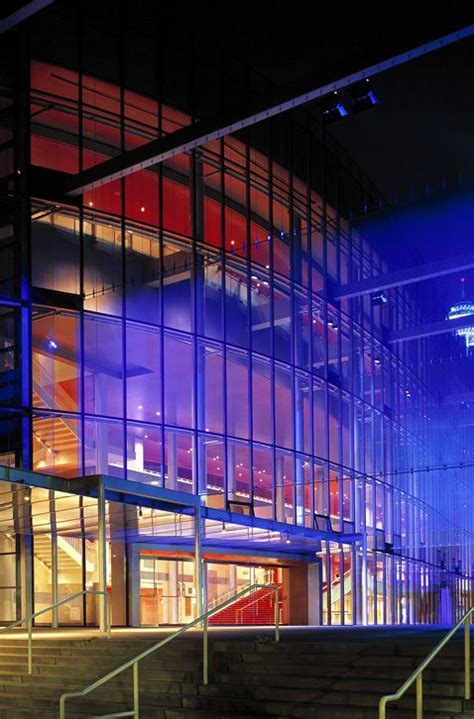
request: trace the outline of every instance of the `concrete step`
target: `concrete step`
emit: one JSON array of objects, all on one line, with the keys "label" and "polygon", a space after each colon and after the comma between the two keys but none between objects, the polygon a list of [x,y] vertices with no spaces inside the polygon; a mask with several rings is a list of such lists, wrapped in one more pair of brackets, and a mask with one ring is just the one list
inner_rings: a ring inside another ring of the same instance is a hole
[{"label": "concrete step", "polygon": [[[185,709],[167,709],[165,712],[165,719],[202,719],[205,717],[208,719],[261,719],[262,714],[256,714],[228,712],[215,712],[207,710],[203,711],[199,710]],[[281,717],[277,717],[277,719],[282,719]]]},{"label": "concrete step", "polygon": [[[20,674],[14,671],[10,674],[6,674],[0,675],[0,685],[25,684],[33,686],[39,683],[43,684],[64,686],[78,682],[80,686],[86,686],[118,666],[119,665],[102,666],[101,671],[94,671],[89,674],[85,672],[77,672],[71,676],[65,678],[62,673],[48,674],[38,672],[34,672],[31,676],[27,674]],[[198,684],[202,679],[202,672],[198,671],[191,672],[178,669],[174,670],[170,670],[162,669],[145,674],[141,668],[140,675],[144,682],[148,681],[155,682],[159,681],[168,682],[175,682],[192,681]],[[129,677],[131,677],[131,670],[129,670]],[[128,675],[125,671],[123,677]]]},{"label": "concrete step", "polygon": [[[396,690],[431,647],[423,643],[389,644],[385,643],[309,642],[284,640],[279,644],[242,638],[224,640],[210,636],[210,684],[203,687],[201,673],[202,650],[200,637],[173,642],[140,663],[140,717],[158,719],[256,717],[315,719],[376,719],[377,706],[381,696]],[[65,691],[83,688],[153,644],[153,639],[98,638],[79,640],[34,639],[33,675],[26,675],[27,644],[24,640],[0,640],[0,719],[24,719],[28,716],[57,717],[59,696]],[[462,699],[464,677],[461,645],[455,645],[450,653],[443,654],[424,675],[425,719],[451,719],[454,715],[474,719],[474,705],[465,705]],[[86,698],[68,701],[67,719],[119,712],[132,707],[132,670],[128,670]],[[416,700],[412,691],[397,705],[390,705],[389,719],[412,719]]]},{"label": "concrete step", "polygon": [[[285,690],[290,689],[312,690],[322,688],[341,691],[377,691],[382,695],[396,690],[406,678],[406,674],[400,677],[389,676],[383,679],[379,676],[370,678],[353,676],[311,676],[287,675],[281,674],[278,679],[278,689]],[[248,687],[265,687],[272,688],[276,685],[274,676],[263,673],[252,673],[230,674],[217,671],[213,676],[214,683],[224,685],[236,685]],[[464,689],[463,676],[459,676],[458,682],[432,681],[424,680],[424,691],[428,694],[462,697]]]},{"label": "concrete step", "polygon": [[[258,713],[264,716],[279,717],[299,717],[303,719],[313,719],[320,717],[322,711],[326,709],[334,719],[338,715],[357,716],[369,719],[375,719],[380,695],[368,695],[362,702],[360,696],[354,696],[350,694],[340,695],[335,694],[322,697],[316,702],[295,702],[268,700],[258,702]],[[183,697],[183,709],[198,710],[209,712],[232,712],[245,715],[255,713],[257,703],[251,699],[235,699],[227,697],[205,697],[200,695],[196,697]],[[446,719],[458,713],[462,710],[461,702],[438,700],[430,705],[426,700],[425,705],[426,710],[436,712]],[[404,710],[413,717],[415,702],[408,699],[400,705],[399,709]],[[340,710],[351,708],[350,715]]]},{"label": "concrete step", "polygon": [[[300,717],[300,719],[376,719],[376,715],[372,709],[368,709],[349,707],[334,708],[333,706],[317,705],[319,706],[303,710],[307,713],[294,713],[292,717]],[[260,719],[266,714],[252,714],[237,712],[210,711],[207,709],[202,710],[185,708],[187,709],[169,709],[165,711],[165,719]],[[391,710],[390,719],[413,719],[413,711],[401,711]],[[424,712],[424,719],[448,719],[448,715],[444,713],[434,712]],[[271,719],[287,719],[287,715],[274,715]],[[473,715],[465,718],[466,719],[474,719]]]}]

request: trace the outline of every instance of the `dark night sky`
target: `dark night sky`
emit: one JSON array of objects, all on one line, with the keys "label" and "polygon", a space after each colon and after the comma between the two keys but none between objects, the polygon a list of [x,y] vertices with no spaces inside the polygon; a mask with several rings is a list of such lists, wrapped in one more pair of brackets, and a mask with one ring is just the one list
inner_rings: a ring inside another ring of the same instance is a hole
[{"label": "dark night sky", "polygon": [[[391,221],[382,223],[375,218],[372,232],[375,241],[389,258],[391,266],[422,263],[435,256],[471,250],[470,225],[474,226],[474,202],[470,201],[469,192],[474,193],[474,38],[469,38],[374,77],[372,83],[381,103],[372,110],[346,117],[328,128],[378,186],[389,202]],[[236,21],[228,50],[249,62],[280,88],[297,90],[304,85],[314,86],[330,77],[334,79],[473,23],[474,14],[431,10],[428,17],[426,7],[394,11],[389,7],[374,14],[370,8],[358,7],[336,13],[327,11],[320,23],[303,22],[304,14],[295,12],[283,17],[276,11],[266,34],[260,34]],[[450,199],[463,195],[461,221],[456,221],[457,206]],[[438,201],[443,204],[434,214],[432,209]]]},{"label": "dark night sky", "polygon": [[[332,124],[329,129],[379,187],[389,203],[404,206],[474,187],[474,38],[470,38],[374,77],[373,84],[381,103],[374,109]],[[396,11],[389,6],[374,12],[372,7],[326,8],[318,19],[310,20],[307,16],[307,5],[302,3],[261,2],[254,11],[244,11],[252,5],[244,2],[230,27],[222,34],[219,19],[209,28],[205,19],[206,32],[225,39],[225,52],[250,65],[269,79],[276,88],[284,93],[322,84],[464,27],[474,22],[474,14],[451,8],[449,13],[433,8],[397,5]]]},{"label": "dark night sky", "polygon": [[[381,103],[373,111],[347,117],[329,128],[367,173],[373,178],[390,202],[396,195],[403,204],[409,197],[417,200],[441,187],[454,191],[460,174],[465,183],[474,180],[474,37],[428,55],[372,78]],[[233,50],[281,87],[295,89],[330,77],[334,79],[383,59],[473,23],[474,14],[431,10],[428,17],[426,7],[394,12],[389,7],[375,13],[369,8],[358,7],[336,13],[327,11],[319,23],[303,22],[304,14],[296,13],[271,21],[267,36],[262,37],[236,23],[231,45]]]},{"label": "dark night sky", "polygon": [[381,103],[372,110],[333,124],[331,130],[358,162],[376,182],[389,200],[398,199],[402,204],[411,198],[419,200],[438,191],[445,185],[447,191],[455,191],[460,179],[465,186],[474,180],[474,39],[470,38],[387,72],[374,79],[374,85]]}]

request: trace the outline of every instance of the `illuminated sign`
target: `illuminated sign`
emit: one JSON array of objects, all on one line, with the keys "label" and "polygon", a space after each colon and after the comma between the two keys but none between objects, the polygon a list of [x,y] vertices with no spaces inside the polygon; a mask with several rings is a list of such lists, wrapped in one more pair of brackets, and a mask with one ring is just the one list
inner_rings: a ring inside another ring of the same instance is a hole
[{"label": "illuminated sign", "polygon": [[456,329],[455,332],[456,336],[464,337],[466,345],[466,349],[468,350],[474,346],[474,303],[463,300],[450,308],[447,318],[450,320],[458,319],[463,317],[467,317],[473,314],[473,326]]}]

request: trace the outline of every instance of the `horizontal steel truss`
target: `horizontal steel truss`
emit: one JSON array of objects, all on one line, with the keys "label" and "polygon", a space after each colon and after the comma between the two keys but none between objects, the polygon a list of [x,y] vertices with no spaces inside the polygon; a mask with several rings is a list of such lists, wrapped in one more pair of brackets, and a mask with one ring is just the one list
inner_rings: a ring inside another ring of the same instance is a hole
[{"label": "horizontal steel truss", "polygon": [[465,255],[445,258],[441,260],[380,275],[338,287],[334,293],[334,299],[338,300],[354,298],[398,287],[432,279],[473,268],[474,264],[474,252]]},{"label": "horizontal steel truss", "polygon": [[0,20],[0,34],[4,33],[17,26],[54,2],[54,0],[33,0],[25,4],[22,7]]},{"label": "horizontal steel truss", "polygon": [[474,316],[466,316],[450,320],[447,319],[406,328],[399,330],[388,332],[386,336],[386,341],[391,344],[421,339],[432,336],[448,333],[460,329],[464,329],[474,327]]}]

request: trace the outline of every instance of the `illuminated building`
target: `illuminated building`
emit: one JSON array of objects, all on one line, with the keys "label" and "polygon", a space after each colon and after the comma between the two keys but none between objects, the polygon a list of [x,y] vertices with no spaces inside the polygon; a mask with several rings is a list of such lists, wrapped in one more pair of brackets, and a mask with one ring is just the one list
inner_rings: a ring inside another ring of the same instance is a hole
[{"label": "illuminated building", "polygon": [[[451,307],[448,313],[448,319],[451,320],[467,317],[474,314],[474,303],[466,300],[464,296],[464,278],[462,278],[462,299]],[[455,334],[459,337],[464,338],[467,352],[474,346],[474,327],[463,327],[455,330]]]},{"label": "illuminated building", "polygon": [[[335,287],[387,271],[383,260],[358,232],[351,219],[364,204],[376,205],[376,191],[309,115],[295,114],[270,120],[74,194],[74,178],[108,160],[193,125],[192,112],[165,87],[159,101],[142,79],[120,71],[113,61],[94,64],[96,26],[78,29],[67,13],[63,21],[72,46],[45,46],[40,32],[31,38],[30,54],[19,70],[20,93],[6,86],[0,107],[18,120],[4,127],[0,156],[2,190],[1,261],[1,465],[32,470],[34,474],[2,472],[1,621],[13,620],[28,605],[39,609],[80,590],[99,586],[97,518],[94,477],[109,477],[107,501],[107,584],[111,592],[114,625],[183,623],[194,616],[198,604],[194,558],[194,510],[202,505],[202,546],[208,601],[213,602],[252,581],[278,581],[283,587],[282,621],[293,623],[353,624],[438,622],[442,614],[441,588],[449,586],[452,606],[460,604],[471,586],[468,543],[448,539],[453,517],[440,520],[440,502],[410,469],[434,461],[422,414],[431,401],[422,373],[412,369],[409,351],[384,343],[384,332],[418,311],[407,289],[391,289],[380,303],[367,296],[336,300]],[[47,619],[64,624],[96,623],[96,606],[82,597]],[[266,622],[264,597],[259,618],[247,605],[239,607],[241,620]]]}]

